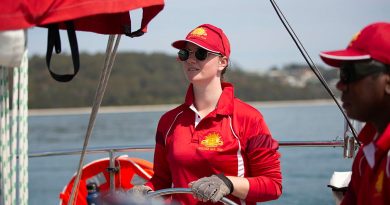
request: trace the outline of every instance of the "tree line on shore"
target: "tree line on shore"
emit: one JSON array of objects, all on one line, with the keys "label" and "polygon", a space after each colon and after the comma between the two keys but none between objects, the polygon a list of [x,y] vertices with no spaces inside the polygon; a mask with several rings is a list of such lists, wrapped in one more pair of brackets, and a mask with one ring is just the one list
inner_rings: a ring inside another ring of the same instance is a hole
[{"label": "tree line on shore", "polygon": [[[122,52],[117,54],[116,59],[101,106],[143,105],[164,104],[174,104],[183,102],[188,83],[185,78],[180,63],[176,62],[176,57],[161,53],[154,53],[150,54],[130,52]],[[88,107],[92,105],[103,65],[104,61],[104,54],[99,53],[95,54],[80,53],[80,71],[74,79],[67,83],[60,83],[51,78],[46,66],[45,57],[41,56],[32,56],[29,60],[29,108],[36,108]],[[327,99],[331,98],[320,83],[310,83],[303,87],[297,87],[282,83],[274,78],[245,70],[241,68],[232,66],[225,75],[225,80],[234,84],[236,97],[246,101],[296,100],[313,99]],[[74,70],[70,55],[59,55],[52,58],[51,68],[58,73],[70,73]],[[330,80],[334,75],[325,70],[321,70],[328,73],[324,76],[331,76],[326,80]]]}]

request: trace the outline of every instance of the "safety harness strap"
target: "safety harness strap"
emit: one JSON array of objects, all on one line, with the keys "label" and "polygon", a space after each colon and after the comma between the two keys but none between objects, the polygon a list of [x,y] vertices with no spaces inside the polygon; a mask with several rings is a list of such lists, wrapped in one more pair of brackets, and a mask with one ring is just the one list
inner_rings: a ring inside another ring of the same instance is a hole
[{"label": "safety harness strap", "polygon": [[48,40],[46,58],[46,64],[51,76],[57,81],[62,82],[68,82],[72,80],[79,71],[80,64],[78,46],[76,34],[73,21],[66,21],[65,23],[67,30],[68,37],[70,45],[73,64],[74,71],[73,74],[57,74],[50,68],[50,64],[53,51],[54,47],[57,54],[61,53],[61,42],[58,24],[52,24],[48,25]]}]

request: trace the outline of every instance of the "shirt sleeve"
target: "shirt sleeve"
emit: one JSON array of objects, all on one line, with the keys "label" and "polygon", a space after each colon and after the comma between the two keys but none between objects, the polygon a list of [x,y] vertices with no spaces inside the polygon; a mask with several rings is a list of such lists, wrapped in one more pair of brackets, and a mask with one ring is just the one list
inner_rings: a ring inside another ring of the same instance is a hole
[{"label": "shirt sleeve", "polygon": [[282,194],[282,179],[280,163],[280,153],[277,151],[279,146],[278,142],[272,138],[267,126],[261,117],[251,131],[253,134],[248,138],[245,151],[248,159],[248,179],[250,187],[246,200],[251,201],[260,202],[277,199]]},{"label": "shirt sleeve", "polygon": [[358,159],[361,159],[362,151],[362,147],[361,147],[358,152],[353,163],[352,168],[352,174],[350,182],[348,186],[347,192],[345,194],[342,201],[341,200],[341,205],[352,205],[357,204],[357,197],[355,191],[356,183],[360,180],[359,173],[359,166]]},{"label": "shirt sleeve", "polygon": [[353,190],[353,187],[351,183],[350,183],[348,187],[348,189],[344,196],[342,201],[341,204],[342,205],[352,205],[357,204],[356,201],[356,196]]},{"label": "shirt sleeve", "polygon": [[145,185],[150,187],[154,190],[157,190],[166,188],[170,188],[172,185],[172,180],[171,173],[167,159],[167,155],[165,147],[165,141],[164,136],[165,136],[162,131],[163,126],[161,122],[163,120],[160,120],[157,130],[156,137],[156,144],[155,148],[154,157],[153,169],[154,173],[152,177]]}]

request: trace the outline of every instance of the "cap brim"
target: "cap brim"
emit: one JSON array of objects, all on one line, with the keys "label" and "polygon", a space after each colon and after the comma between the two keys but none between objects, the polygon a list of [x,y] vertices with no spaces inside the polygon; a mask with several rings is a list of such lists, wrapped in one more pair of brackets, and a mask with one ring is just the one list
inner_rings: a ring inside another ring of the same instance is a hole
[{"label": "cap brim", "polygon": [[174,48],[179,49],[183,49],[186,45],[187,41],[188,42],[192,43],[204,49],[214,53],[221,53],[218,51],[216,51],[208,48],[202,45],[202,42],[198,42],[195,40],[180,40],[176,41],[171,44]]},{"label": "cap brim", "polygon": [[184,48],[187,42],[186,40],[179,40],[177,41],[176,41],[171,44],[174,48],[179,49],[180,49]]},{"label": "cap brim", "polygon": [[344,49],[346,50],[329,51],[325,52],[321,52],[320,55],[321,59],[327,64],[334,67],[340,67],[341,63],[344,61],[369,60],[372,57],[369,54],[354,50],[348,49]]}]

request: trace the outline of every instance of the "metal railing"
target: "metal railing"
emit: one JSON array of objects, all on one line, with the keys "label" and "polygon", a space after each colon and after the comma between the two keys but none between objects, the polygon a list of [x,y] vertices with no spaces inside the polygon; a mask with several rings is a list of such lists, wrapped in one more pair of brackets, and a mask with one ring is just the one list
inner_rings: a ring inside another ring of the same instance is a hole
[{"label": "metal railing", "polygon": [[[154,151],[154,145],[135,145],[133,146],[125,146],[97,147],[91,148],[84,150],[86,154],[109,154],[109,166],[110,170],[115,170],[115,153],[124,152],[150,152]],[[344,157],[347,148],[348,149],[352,146],[348,146],[345,140],[334,140],[332,141],[279,141],[279,145],[282,147],[344,147]],[[34,152],[29,154],[29,158],[42,157],[60,156],[69,155],[78,155],[82,153],[83,149],[69,149],[65,150],[61,150],[38,152]],[[115,190],[115,173],[110,171],[110,190],[113,191]],[[169,194],[171,190],[165,190],[161,191],[157,191],[153,194],[160,195]],[[175,189],[176,193],[189,193],[190,191],[186,189]],[[226,204],[230,204],[234,205],[235,203],[226,198],[220,200]]]},{"label": "metal railing", "polygon": [[[85,153],[92,154],[112,153],[123,152],[149,152],[154,150],[154,145],[137,145],[133,146],[120,146],[104,147],[100,147],[88,148]],[[340,147],[345,147],[345,144],[343,140],[334,140],[330,141],[279,141],[279,145],[282,147]],[[69,155],[76,155],[81,154],[82,149],[68,149],[64,150],[46,151],[39,152],[35,152],[29,153],[29,158],[40,157],[58,156]]]}]

